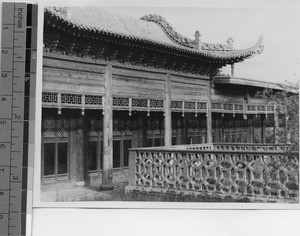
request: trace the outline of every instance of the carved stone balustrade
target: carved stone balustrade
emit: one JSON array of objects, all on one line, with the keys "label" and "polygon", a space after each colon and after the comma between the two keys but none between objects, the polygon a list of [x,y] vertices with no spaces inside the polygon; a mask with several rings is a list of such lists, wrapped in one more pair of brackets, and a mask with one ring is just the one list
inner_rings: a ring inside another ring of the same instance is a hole
[{"label": "carved stone balustrade", "polygon": [[222,198],[229,196],[235,199],[247,197],[251,201],[276,202],[299,202],[299,152],[297,146],[289,145],[237,144],[218,144],[206,144],[184,145],[165,147],[142,148],[132,149],[130,151],[129,171],[130,173],[127,191],[137,190],[143,192],[153,192],[166,193],[170,192],[178,194],[205,195],[216,195]]}]

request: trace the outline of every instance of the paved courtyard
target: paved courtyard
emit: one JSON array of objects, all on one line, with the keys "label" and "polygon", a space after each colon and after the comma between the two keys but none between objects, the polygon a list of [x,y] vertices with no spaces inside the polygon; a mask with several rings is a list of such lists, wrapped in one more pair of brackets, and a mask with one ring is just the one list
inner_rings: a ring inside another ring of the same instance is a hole
[{"label": "paved courtyard", "polygon": [[128,181],[126,181],[122,182],[114,183],[114,190],[100,190],[99,187],[85,186],[79,187],[69,186],[71,185],[58,184],[55,186],[51,186],[51,188],[45,189],[41,192],[41,201],[77,201],[91,201],[95,199],[100,199],[104,201],[106,200],[108,201],[113,200],[113,197],[116,192],[123,192],[125,191],[125,187],[128,183]]}]

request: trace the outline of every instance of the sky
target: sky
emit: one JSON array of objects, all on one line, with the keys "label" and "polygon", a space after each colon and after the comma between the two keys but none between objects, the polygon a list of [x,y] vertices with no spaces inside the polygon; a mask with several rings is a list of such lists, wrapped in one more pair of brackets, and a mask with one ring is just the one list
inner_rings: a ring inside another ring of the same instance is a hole
[{"label": "sky", "polygon": [[[300,57],[300,16],[298,8],[285,6],[281,7],[267,7],[267,6],[256,8],[242,7],[234,8],[229,6],[220,8],[218,7],[161,7],[157,3],[154,7],[120,7],[116,6],[112,7],[106,7],[107,10],[123,15],[139,18],[147,14],[158,14],[164,17],[175,29],[179,33],[193,39],[195,31],[200,30],[202,42],[217,43],[226,43],[227,37],[234,37],[234,49],[244,49],[253,46],[258,40],[261,34],[264,38],[264,45],[265,49],[263,53],[256,56],[243,62],[235,64],[235,76],[252,79],[280,83],[287,81],[295,82],[299,81],[300,71],[299,67]],[[230,74],[230,67],[225,67],[221,73]]]}]

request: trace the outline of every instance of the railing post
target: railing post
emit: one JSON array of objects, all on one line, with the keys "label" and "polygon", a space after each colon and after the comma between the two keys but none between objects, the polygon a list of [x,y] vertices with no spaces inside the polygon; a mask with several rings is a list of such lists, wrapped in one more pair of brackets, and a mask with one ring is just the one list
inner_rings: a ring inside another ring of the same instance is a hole
[{"label": "railing post", "polygon": [[207,111],[207,143],[212,143],[212,121],[211,104],[211,85],[209,82],[208,90],[208,94]]},{"label": "railing post", "polygon": [[113,108],[112,85],[112,65],[108,64],[105,69],[105,89],[103,109],[104,113],[103,122],[103,160],[102,179],[102,183],[100,187],[103,190],[110,190],[114,188],[112,181],[113,177],[113,134],[112,136],[113,130]]},{"label": "railing post", "polygon": [[171,146],[172,144],[172,127],[171,108],[171,78],[170,74],[166,74],[165,83],[165,101],[164,114],[165,112],[164,121],[164,145],[167,146]]},{"label": "railing post", "polygon": [[134,186],[135,184],[135,175],[136,169],[135,165],[136,153],[138,151],[134,151],[130,150],[129,153],[129,186]]}]

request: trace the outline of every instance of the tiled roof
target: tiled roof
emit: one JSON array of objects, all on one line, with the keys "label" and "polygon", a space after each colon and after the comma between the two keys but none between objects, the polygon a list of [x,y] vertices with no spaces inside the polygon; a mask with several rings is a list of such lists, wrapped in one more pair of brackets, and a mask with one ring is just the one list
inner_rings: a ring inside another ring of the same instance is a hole
[{"label": "tiled roof", "polygon": [[158,16],[158,20],[152,20],[157,18],[156,14],[143,17],[143,20],[127,16],[121,16],[117,14],[106,11],[100,8],[76,7],[65,8],[57,7],[45,7],[45,12],[50,18],[53,17],[57,20],[65,23],[77,30],[88,31],[98,33],[105,33],[117,37],[122,37],[133,40],[146,42],[152,44],[165,46],[169,48],[194,54],[198,54],[204,57],[218,60],[235,61],[235,62],[244,60],[262,52],[263,50],[262,41],[262,37],[260,38],[258,43],[249,49],[241,50],[236,50],[225,48],[219,44],[215,44],[202,43],[199,48],[194,48],[191,46],[194,42],[178,33],[166,22],[164,18]]}]

